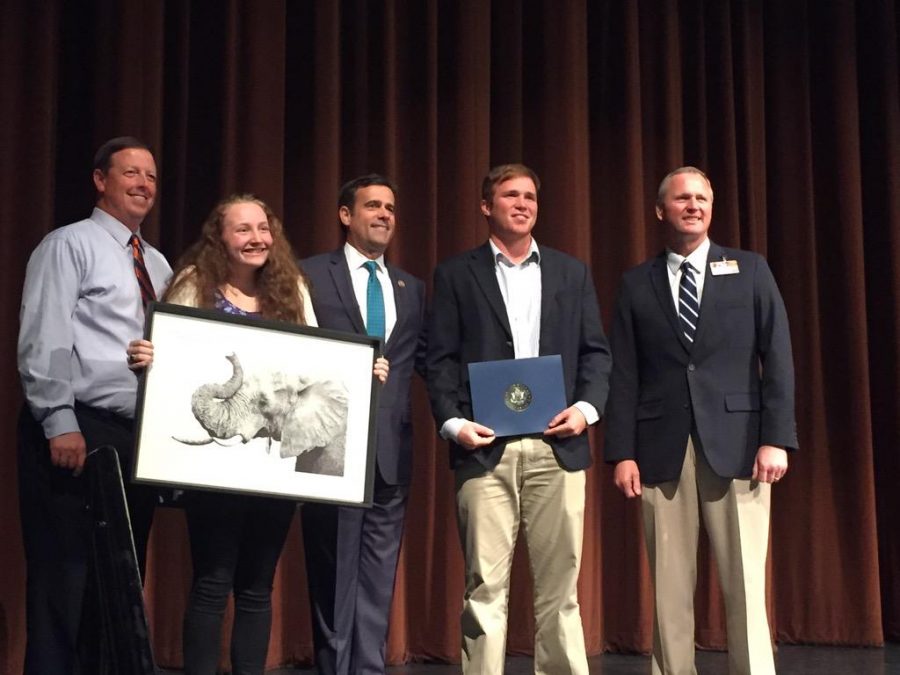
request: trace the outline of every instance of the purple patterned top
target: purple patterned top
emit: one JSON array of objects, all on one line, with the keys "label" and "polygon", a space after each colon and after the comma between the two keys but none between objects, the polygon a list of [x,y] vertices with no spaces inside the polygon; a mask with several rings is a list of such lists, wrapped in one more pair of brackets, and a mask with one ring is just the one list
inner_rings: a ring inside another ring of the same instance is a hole
[{"label": "purple patterned top", "polygon": [[260,312],[249,312],[236,306],[227,299],[224,296],[219,289],[216,289],[214,294],[215,302],[215,308],[226,313],[233,315],[251,317],[260,317]]}]

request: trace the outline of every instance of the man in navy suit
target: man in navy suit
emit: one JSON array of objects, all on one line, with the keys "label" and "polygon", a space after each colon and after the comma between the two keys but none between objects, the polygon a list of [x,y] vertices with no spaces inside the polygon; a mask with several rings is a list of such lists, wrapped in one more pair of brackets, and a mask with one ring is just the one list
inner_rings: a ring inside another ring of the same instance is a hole
[{"label": "man in navy suit", "polygon": [[615,484],[629,498],[641,496],[645,537],[655,589],[655,605],[652,673],[695,674],[693,601],[700,517],[701,513],[714,552],[725,598],[730,674],[775,674],[765,603],[765,566],[769,528],[770,487],[784,476],[788,466],[787,451],[798,447],[794,415],[794,377],[788,322],[782,299],[766,260],[754,253],[721,247],[708,240],[714,195],[709,180],[699,169],[684,166],[668,174],[659,186],[656,213],[668,232],[668,250],[624,274],[617,300],[611,338],[614,362],[607,416],[605,460],[615,463]]},{"label": "man in navy suit", "polygon": [[[510,570],[520,522],[524,527],[534,581],[535,673],[586,675],[588,671],[577,592],[582,546],[586,468],[592,463],[586,428],[598,420],[607,399],[610,354],[602,326],[592,278],[586,264],[536,242],[531,233],[537,219],[539,179],[531,169],[518,163],[493,168],[483,180],[481,210],[489,225],[489,240],[484,245],[443,262],[436,270],[427,354],[427,379],[433,412],[442,436],[450,441],[451,465],[455,472],[458,521],[466,568],[466,589],[461,620],[463,673],[500,674],[504,668]],[[567,407],[555,415],[542,435],[496,438],[492,430],[473,421],[467,364],[474,362],[554,355],[561,355]]]},{"label": "man in navy suit", "polygon": [[[384,261],[384,253],[395,231],[395,188],[387,178],[373,174],[351,180],[340,189],[338,215],[346,231],[346,243],[338,250],[301,261],[301,267],[310,280],[312,301],[320,327],[364,334],[384,333],[384,354],[391,371],[378,397],[376,453],[377,457],[373,507],[366,509],[309,503],[301,508],[317,667],[320,673],[346,675],[384,673],[386,638],[412,465],[410,382],[416,365],[424,319],[425,291],[422,281]],[[380,288],[379,299],[373,300],[374,284]],[[384,306],[374,315],[374,303]]]}]

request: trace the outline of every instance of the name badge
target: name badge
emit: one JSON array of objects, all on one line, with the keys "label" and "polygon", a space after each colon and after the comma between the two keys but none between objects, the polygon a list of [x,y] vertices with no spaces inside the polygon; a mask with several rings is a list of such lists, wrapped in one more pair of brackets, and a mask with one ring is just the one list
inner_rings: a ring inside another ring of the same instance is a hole
[{"label": "name badge", "polygon": [[739,274],[739,266],[737,260],[723,260],[719,261],[710,262],[710,271],[713,276]]}]

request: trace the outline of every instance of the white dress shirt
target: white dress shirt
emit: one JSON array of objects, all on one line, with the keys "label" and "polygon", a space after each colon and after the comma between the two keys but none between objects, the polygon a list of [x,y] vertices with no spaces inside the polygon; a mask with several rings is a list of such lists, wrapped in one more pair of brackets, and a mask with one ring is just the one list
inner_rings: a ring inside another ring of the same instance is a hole
[{"label": "white dress shirt", "polygon": [[[344,254],[348,264],[355,297],[359,306],[363,322],[367,321],[367,288],[370,275],[369,270],[363,265],[371,259],[362,254],[349,243],[345,243]],[[390,278],[386,268],[383,255],[374,260],[377,266],[376,275],[380,283],[384,299],[385,321],[385,335],[384,340],[387,344],[396,322],[397,316],[396,303]]]},{"label": "white dress shirt", "polygon": [[497,280],[507,313],[508,320],[512,334],[515,358],[524,358],[537,357],[539,352],[542,284],[541,280],[540,253],[535,241],[532,237],[529,253],[521,263],[513,263],[499,250],[493,240],[489,240],[495,263],[494,267]]},{"label": "white dress shirt", "polygon": [[705,278],[710,242],[708,236],[697,248],[686,257],[679,255],[670,249],[666,250],[668,277],[674,305],[677,314],[680,284],[682,275],[681,265],[686,259],[694,269],[694,279],[697,287],[698,303],[701,301]]}]

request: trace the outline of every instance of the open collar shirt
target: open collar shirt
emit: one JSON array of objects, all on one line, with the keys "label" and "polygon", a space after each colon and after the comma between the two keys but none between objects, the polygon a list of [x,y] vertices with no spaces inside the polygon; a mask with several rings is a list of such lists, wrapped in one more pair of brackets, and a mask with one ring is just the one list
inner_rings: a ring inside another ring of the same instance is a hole
[{"label": "open collar shirt", "polygon": [[489,239],[489,244],[493,255],[496,277],[504,303],[513,339],[514,353],[516,358],[538,357],[539,353],[541,308],[541,277],[540,254],[536,241],[532,238],[529,252],[525,259],[519,263],[513,263],[502,253],[493,241]]},{"label": "open collar shirt", "polygon": [[[494,262],[495,274],[506,309],[512,335],[515,358],[539,357],[542,285],[540,249],[532,236],[528,255],[520,263],[513,263],[501,252],[492,239],[488,239]],[[456,441],[460,432],[467,421],[463,418],[450,418],[443,423],[439,433],[444,438]],[[599,419],[599,413],[593,405],[585,401],[578,401],[572,404],[581,411],[588,425],[596,423]]]}]

